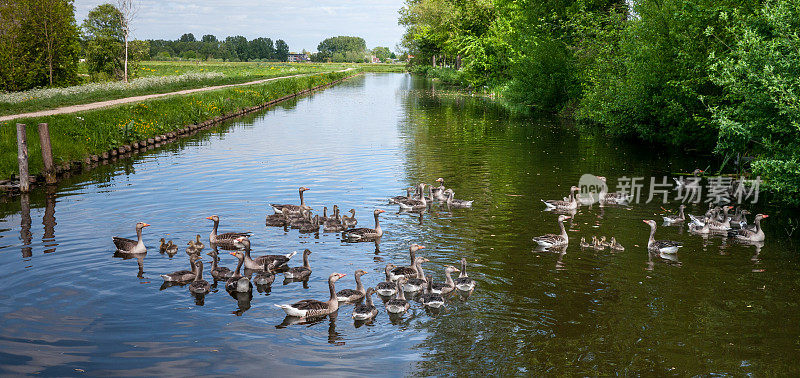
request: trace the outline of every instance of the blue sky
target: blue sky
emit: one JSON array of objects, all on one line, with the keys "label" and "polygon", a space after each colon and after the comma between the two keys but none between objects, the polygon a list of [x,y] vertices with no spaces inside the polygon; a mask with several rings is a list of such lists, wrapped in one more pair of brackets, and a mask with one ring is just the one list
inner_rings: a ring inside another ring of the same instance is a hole
[{"label": "blue sky", "polygon": [[[249,40],[258,37],[266,37],[285,40],[292,51],[300,51],[304,48],[313,52],[320,41],[330,36],[345,35],[359,36],[365,39],[368,47],[386,46],[393,50],[401,38],[404,29],[397,24],[398,12],[404,0],[302,0],[286,1],[262,0],[138,0],[139,8],[134,24],[134,37],[138,39],[178,39],[182,33],[192,32],[198,39],[204,34],[213,34],[220,38],[231,35],[243,35]],[[80,24],[92,8],[107,1],[115,5],[117,0],[75,0],[76,18]]]}]

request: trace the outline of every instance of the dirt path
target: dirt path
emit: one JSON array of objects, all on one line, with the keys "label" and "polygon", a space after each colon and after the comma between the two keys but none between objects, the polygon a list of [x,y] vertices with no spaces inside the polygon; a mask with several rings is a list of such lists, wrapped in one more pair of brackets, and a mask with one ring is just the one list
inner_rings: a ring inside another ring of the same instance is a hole
[{"label": "dirt path", "polygon": [[[117,105],[131,103],[168,96],[189,94],[199,92],[208,91],[232,87],[259,84],[271,81],[295,77],[311,75],[313,74],[298,74],[296,75],[286,76],[271,78],[236,84],[231,84],[191,89],[184,90],[166,93],[154,94],[130,97],[98,102],[67,106],[54,109],[10,115],[0,116],[0,122],[24,118],[39,117],[79,112]],[[353,68],[348,68],[339,72],[351,70]]]}]

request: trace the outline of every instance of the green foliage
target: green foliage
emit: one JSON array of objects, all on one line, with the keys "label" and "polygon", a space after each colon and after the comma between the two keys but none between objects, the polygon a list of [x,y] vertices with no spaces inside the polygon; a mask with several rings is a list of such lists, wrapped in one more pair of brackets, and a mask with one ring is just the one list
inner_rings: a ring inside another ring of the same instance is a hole
[{"label": "green foliage", "polygon": [[0,91],[18,91],[43,86],[60,86],[73,84],[78,81],[77,68],[79,48],[78,31],[74,17],[74,6],[71,0],[21,0],[0,2],[0,67]]},{"label": "green foliage", "polygon": [[97,6],[90,11],[83,23],[83,30],[86,39],[91,40],[99,38],[103,38],[114,39],[120,41],[124,41],[123,18],[122,13],[112,4],[106,3]]},{"label": "green foliage", "polygon": [[122,56],[124,53],[124,47],[123,43],[116,39],[108,37],[98,37],[88,41],[86,52],[86,61],[88,70],[93,81],[101,81],[110,79],[118,76],[123,69],[123,64]]},{"label": "green foliage", "polygon": [[727,23],[716,29],[708,29],[707,34],[714,36],[735,36],[735,41],[729,44],[730,50],[723,54],[711,53],[711,79],[725,90],[725,99],[717,106],[712,107],[713,123],[719,130],[718,152],[726,155],[743,154],[756,157],[751,166],[754,174],[762,176],[768,189],[776,193],[779,197],[800,206],[800,92],[800,70],[797,65],[800,60],[800,37],[797,32],[800,28],[800,0],[769,0],[750,18],[738,11],[726,12],[720,15]]},{"label": "green foliage", "polygon": [[287,43],[281,39],[280,39],[276,41],[275,48],[275,56],[276,60],[281,61],[285,61],[288,59],[288,55],[290,51]]},{"label": "green foliage", "polygon": [[364,62],[367,50],[365,40],[359,37],[345,36],[329,37],[320,43],[317,48],[318,52],[311,58],[316,61],[351,62]]}]

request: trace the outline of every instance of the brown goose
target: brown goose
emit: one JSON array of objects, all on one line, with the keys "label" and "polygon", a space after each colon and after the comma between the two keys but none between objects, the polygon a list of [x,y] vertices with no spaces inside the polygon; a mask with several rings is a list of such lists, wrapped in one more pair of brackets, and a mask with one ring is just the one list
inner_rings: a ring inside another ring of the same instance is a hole
[{"label": "brown goose", "polygon": [[649,225],[651,230],[648,242],[648,250],[655,251],[661,253],[668,254],[672,254],[677,253],[678,249],[683,246],[682,243],[674,241],[668,240],[655,240],[654,236],[657,226],[655,220],[643,220],[643,222]]},{"label": "brown goose", "polygon": [[197,269],[197,273],[193,281],[189,286],[189,291],[195,294],[207,294],[210,290],[210,285],[207,281],[203,279],[202,275],[203,271],[203,264],[201,260],[196,262]]},{"label": "brown goose", "polygon": [[445,278],[446,278],[444,283],[435,283],[431,284],[430,292],[436,294],[447,294],[451,292],[455,289],[455,283],[451,277],[451,273],[456,272],[460,272],[460,270],[451,265],[445,266]]},{"label": "brown goose", "polygon": [[[396,202],[400,207],[401,210],[418,210],[427,208],[427,204],[426,197],[421,194],[418,198],[414,198]],[[418,186],[418,190],[420,193],[424,193],[424,188],[426,184],[420,183]]]},{"label": "brown goose", "polygon": [[455,281],[456,287],[458,290],[465,291],[471,291],[475,286],[475,281],[467,275],[466,270],[467,263],[466,259],[462,257],[461,261],[462,267],[461,272],[459,276]]},{"label": "brown goose", "polygon": [[385,269],[385,282],[379,282],[376,286],[376,291],[379,295],[388,297],[395,294],[396,290],[396,286],[394,282],[392,282],[392,276],[391,271],[396,267],[394,264],[388,263]]},{"label": "brown goose", "polygon": [[151,225],[143,222],[137,222],[135,227],[137,236],[137,240],[135,241],[130,239],[113,236],[112,238],[118,252],[123,253],[139,254],[146,253],[146,248],[142,239],[142,229]]},{"label": "brown goose", "polygon": [[165,247],[165,248],[164,252],[168,254],[169,256],[173,256],[177,253],[178,249],[178,245],[173,244],[172,240],[170,240]]},{"label": "brown goose", "polygon": [[337,273],[332,273],[329,277],[328,281],[330,293],[330,299],[326,302],[308,299],[300,301],[290,305],[286,304],[281,305],[277,304],[275,306],[283,309],[287,315],[302,318],[309,318],[327,315],[337,311],[339,306],[339,302],[336,296],[335,283],[336,281],[345,276],[345,274]]},{"label": "brown goose", "polygon": [[410,292],[415,292],[419,291],[423,289],[427,283],[425,278],[426,276],[422,267],[422,263],[431,261],[421,256],[417,256],[414,262],[414,266],[417,272],[416,277],[405,276],[405,283],[403,286],[403,290]]},{"label": "brown goose", "polygon": [[244,237],[235,238],[235,245],[244,250],[244,262],[245,268],[253,270],[275,270],[285,267],[292,257],[297,254],[297,250],[285,255],[263,255],[252,258],[251,255],[251,244],[249,238]]},{"label": "brown goose", "polygon": [[578,202],[576,196],[575,197],[576,192],[580,191],[580,188],[573,186],[570,189],[570,193],[567,201],[561,200],[541,200],[546,206],[546,210],[573,210],[578,208]]},{"label": "brown goose", "polygon": [[350,217],[346,216],[347,215],[342,216],[342,223],[346,226],[344,227],[350,228],[354,227],[357,225],[358,221],[355,216],[356,211],[354,210],[356,209],[351,209],[348,211],[351,215]]},{"label": "brown goose", "polygon": [[159,251],[160,253],[164,253],[168,244],[165,239],[166,238],[161,238],[160,240]]},{"label": "brown goose", "polygon": [[252,291],[252,284],[249,278],[245,276],[242,276],[241,271],[244,261],[245,256],[243,252],[239,251],[231,252],[229,253],[239,260],[236,268],[234,273],[226,282],[225,288],[229,292],[235,292],[244,293]]},{"label": "brown goose", "polygon": [[431,187],[431,198],[440,201],[444,201],[446,200],[446,196],[444,192],[446,190],[444,184],[444,180],[443,178],[439,178],[435,181],[440,184],[438,187]]},{"label": "brown goose", "polygon": [[420,250],[425,248],[425,246],[416,244],[412,244],[409,248],[411,266],[399,266],[395,267],[390,271],[388,276],[389,280],[394,281],[403,278],[413,278],[417,277],[418,270],[415,263],[416,259],[416,252]]},{"label": "brown goose", "polygon": [[198,234],[197,233],[194,245],[194,248],[199,252],[197,253],[201,252],[204,248],[205,246],[201,241],[201,236]]},{"label": "brown goose", "polygon": [[377,315],[378,311],[374,305],[372,299],[372,294],[376,292],[374,288],[368,288],[365,293],[365,303],[356,305],[353,310],[352,317],[354,320],[358,320],[362,321],[372,319]]},{"label": "brown goose", "polygon": [[542,247],[547,248],[555,246],[567,245],[569,241],[568,236],[563,223],[565,219],[566,220],[571,218],[571,216],[559,215],[558,220],[559,225],[561,232],[559,235],[553,234],[548,234],[532,238],[533,240]]},{"label": "brown goose", "polygon": [[445,190],[446,198],[446,202],[449,207],[467,208],[472,206],[473,200],[469,200],[455,199],[454,196],[454,190],[450,189]]},{"label": "brown goose", "polygon": [[681,223],[685,221],[685,217],[684,210],[686,206],[682,204],[679,206],[679,210],[677,215],[664,216],[663,219],[665,224],[668,225],[672,224]]},{"label": "brown goose", "polygon": [[293,267],[284,272],[284,277],[288,279],[303,280],[309,277],[312,271],[311,272],[308,256],[312,253],[309,249],[305,249],[303,253],[303,266],[297,267]]},{"label": "brown goose", "polygon": [[396,298],[388,300],[385,304],[388,313],[398,314],[407,311],[410,306],[409,302],[406,300],[402,285],[406,279],[402,278],[396,282]]},{"label": "brown goose", "polygon": [[345,230],[342,234],[342,238],[348,241],[364,241],[378,239],[383,235],[383,231],[380,226],[379,219],[379,214],[383,213],[386,211],[379,209],[374,210],[375,228],[356,228]]},{"label": "brown goose", "polygon": [[[606,205],[626,205],[632,199],[630,195],[625,193],[620,192],[608,193],[606,185],[603,189],[599,194],[599,205],[602,207]],[[596,176],[604,183],[608,182],[607,181],[606,177],[600,176]]]},{"label": "brown goose", "polygon": [[341,232],[347,229],[343,221],[339,215],[338,221],[329,220],[329,221],[324,224],[323,228],[323,232]]},{"label": "brown goose", "polygon": [[172,273],[159,275],[164,279],[165,282],[174,282],[183,283],[191,281],[196,277],[197,269],[195,261],[199,259],[198,257],[190,257],[190,262],[191,270],[185,270],[177,271]]},{"label": "brown goose", "polygon": [[391,204],[395,204],[401,201],[405,201],[412,198],[411,193],[415,188],[413,187],[410,187],[406,188],[406,196],[395,196],[388,199],[388,203]]},{"label": "brown goose", "polygon": [[209,239],[210,243],[220,246],[229,248],[234,247],[234,240],[239,237],[249,237],[251,234],[251,232],[232,232],[217,234],[219,222],[219,218],[216,214],[205,218],[214,221],[212,232],[210,234]]},{"label": "brown goose", "polygon": [[442,307],[445,303],[443,296],[439,293],[434,293],[432,288],[433,284],[432,277],[427,276],[427,288],[426,293],[419,296],[419,300],[423,305],[427,307],[438,308]]},{"label": "brown goose", "polygon": [[308,233],[317,233],[319,232],[320,224],[320,219],[319,215],[315,215],[311,221],[310,223],[305,223],[300,226],[299,231],[301,233],[307,234]]},{"label": "brown goose", "polygon": [[300,187],[298,191],[299,191],[300,201],[300,205],[288,204],[282,204],[284,205],[276,204],[272,204],[270,205],[276,213],[299,213],[301,209],[306,209],[310,210],[310,208],[305,204],[304,199],[303,193],[311,188],[304,187]]},{"label": "brown goose", "polygon": [[755,229],[749,229],[745,228],[736,230],[732,230],[728,232],[728,235],[737,239],[737,240],[749,242],[761,242],[765,240],[765,235],[761,227],[761,220],[770,217],[766,214],[756,214],[754,221],[755,225]]},{"label": "brown goose", "polygon": [[278,213],[274,214],[268,215],[266,217],[265,225],[269,227],[284,227],[288,226],[289,220],[287,214],[283,213]]},{"label": "brown goose", "polygon": [[356,302],[361,300],[365,296],[366,292],[364,287],[361,281],[361,276],[367,274],[367,272],[360,269],[355,271],[356,289],[343,289],[337,292],[337,299],[342,302]]},{"label": "brown goose", "polygon": [[219,256],[217,251],[212,250],[212,251],[207,253],[207,255],[212,257],[211,275],[214,279],[219,280],[230,278],[233,274],[233,271],[226,267],[222,267],[218,266],[219,260]]}]

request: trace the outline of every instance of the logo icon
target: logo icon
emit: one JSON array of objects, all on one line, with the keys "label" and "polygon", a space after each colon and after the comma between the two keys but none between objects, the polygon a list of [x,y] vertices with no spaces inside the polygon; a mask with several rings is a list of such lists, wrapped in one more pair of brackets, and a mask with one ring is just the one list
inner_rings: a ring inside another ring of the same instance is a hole
[{"label": "logo icon", "polygon": [[578,199],[582,205],[591,205],[600,201],[600,196],[608,192],[608,188],[604,178],[590,174],[584,174],[580,177],[578,186],[581,190],[578,194]]}]

